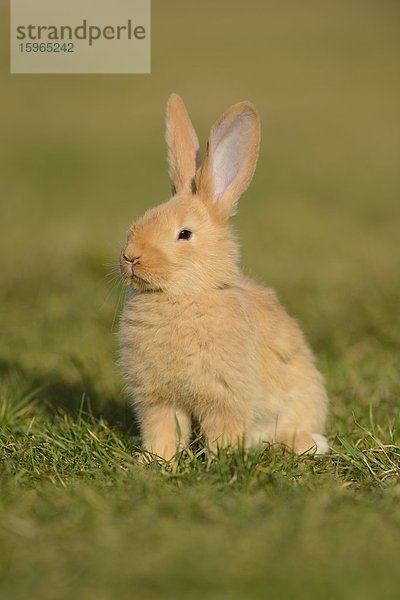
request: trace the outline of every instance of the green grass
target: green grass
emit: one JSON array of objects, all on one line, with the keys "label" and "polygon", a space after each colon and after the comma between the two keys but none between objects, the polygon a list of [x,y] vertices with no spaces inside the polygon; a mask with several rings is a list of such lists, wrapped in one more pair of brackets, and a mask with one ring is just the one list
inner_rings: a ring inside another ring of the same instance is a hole
[{"label": "green grass", "polygon": [[73,594],[83,598],[130,597],[132,586],[137,597],[245,598],[265,596],[265,587],[276,597],[319,595],[330,598],[381,596],[387,598],[397,597],[400,521],[398,468],[400,456],[399,440],[390,431],[359,431],[360,443],[350,436],[337,438],[331,457],[318,459],[288,456],[280,449],[245,454],[225,452],[214,458],[199,447],[184,454],[174,469],[166,465],[139,466],[136,458],[140,450],[131,437],[81,410],[72,417],[65,413],[50,416],[27,397],[3,410],[1,440],[3,453],[0,545],[4,550],[0,572],[4,597],[70,598]]},{"label": "green grass", "polygon": [[[8,76],[7,13],[1,7],[0,52],[0,298],[0,596],[5,599],[214,598],[397,598],[399,594],[400,510],[400,246],[398,236],[400,217],[400,114],[398,3],[388,0],[254,2],[161,2],[153,1],[152,74],[148,76]],[[292,457],[278,448],[249,454],[224,452],[215,458],[196,446],[182,456],[176,469],[163,465],[142,466],[136,431],[117,365],[116,323],[123,296],[113,270],[129,222],[146,208],[168,197],[163,129],[164,104],[171,90],[183,94],[204,143],[212,121],[231,103],[248,98],[258,106],[263,124],[263,142],[256,178],[241,202],[236,224],[241,237],[245,272],[274,287],[292,315],[298,317],[316,353],[332,401],[328,429],[332,453],[326,458]]]}]

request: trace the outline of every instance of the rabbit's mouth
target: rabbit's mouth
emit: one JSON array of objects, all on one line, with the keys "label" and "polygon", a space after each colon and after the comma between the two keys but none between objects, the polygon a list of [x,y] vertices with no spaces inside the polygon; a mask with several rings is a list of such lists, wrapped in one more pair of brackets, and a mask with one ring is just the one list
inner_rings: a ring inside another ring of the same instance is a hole
[{"label": "rabbit's mouth", "polygon": [[148,285],[149,282],[142,277],[133,272],[132,271],[131,277],[131,281],[133,281],[137,280],[142,282]]},{"label": "rabbit's mouth", "polygon": [[129,282],[132,286],[140,290],[147,290],[152,288],[152,286],[150,282],[141,276],[137,275],[136,273],[132,272],[130,275]]}]

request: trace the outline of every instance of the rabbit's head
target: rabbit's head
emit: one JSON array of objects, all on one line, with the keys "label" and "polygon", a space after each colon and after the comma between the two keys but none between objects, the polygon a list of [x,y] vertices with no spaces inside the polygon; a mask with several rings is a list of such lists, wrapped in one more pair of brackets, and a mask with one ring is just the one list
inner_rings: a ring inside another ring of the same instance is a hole
[{"label": "rabbit's head", "polygon": [[148,211],[130,227],[126,245],[121,255],[121,271],[128,283],[140,291],[163,291],[173,295],[223,287],[232,283],[238,275],[238,247],[228,223],[229,217],[235,213],[237,201],[252,179],[258,156],[260,137],[259,119],[255,109],[249,102],[241,102],[229,108],[213,126],[209,137],[204,164],[201,160],[198,140],[182,99],[174,93],[169,100],[167,108],[167,135],[169,170],[173,195],[170,200]]}]

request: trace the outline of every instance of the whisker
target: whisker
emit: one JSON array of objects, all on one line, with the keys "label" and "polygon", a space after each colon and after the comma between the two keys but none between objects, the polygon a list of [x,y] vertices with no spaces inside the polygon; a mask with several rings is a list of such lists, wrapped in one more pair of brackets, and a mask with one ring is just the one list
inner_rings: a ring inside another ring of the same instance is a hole
[{"label": "whisker", "polygon": [[[119,273],[108,274],[109,279],[110,280],[105,282],[108,289],[106,290],[104,298],[100,306],[100,309],[104,307],[104,305],[110,298],[113,293],[123,281],[122,277],[119,271],[117,272]],[[106,277],[102,279],[104,280],[108,277]],[[110,276],[112,276],[112,279],[110,279]]]},{"label": "whisker", "polygon": [[119,270],[112,273],[109,273],[103,277],[103,280],[107,281],[108,283],[119,279],[121,275],[119,271]]},{"label": "whisker", "polygon": [[119,281],[119,285],[121,285],[115,309],[112,323],[111,327],[111,331],[114,332],[114,328],[116,323],[117,317],[117,315],[124,301],[126,295],[127,289],[125,283],[122,279]]}]

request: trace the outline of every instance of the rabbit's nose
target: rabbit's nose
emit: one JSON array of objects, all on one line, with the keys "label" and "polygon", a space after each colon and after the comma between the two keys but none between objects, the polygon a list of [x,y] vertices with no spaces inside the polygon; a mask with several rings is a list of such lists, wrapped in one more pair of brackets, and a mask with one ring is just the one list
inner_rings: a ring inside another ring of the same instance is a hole
[{"label": "rabbit's nose", "polygon": [[129,257],[124,254],[123,257],[127,262],[131,263],[132,267],[133,266],[139,263],[140,261],[141,256],[133,257]]}]

